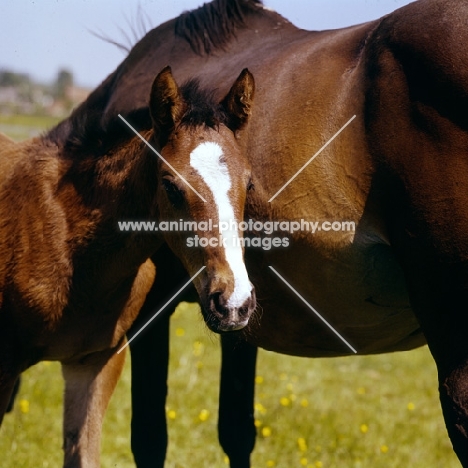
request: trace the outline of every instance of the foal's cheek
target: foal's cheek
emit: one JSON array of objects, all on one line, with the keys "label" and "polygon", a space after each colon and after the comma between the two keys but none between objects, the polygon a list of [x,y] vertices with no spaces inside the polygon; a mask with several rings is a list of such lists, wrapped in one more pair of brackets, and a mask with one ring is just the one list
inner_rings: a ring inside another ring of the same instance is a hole
[{"label": "foal's cheek", "polygon": [[171,207],[169,202],[167,198],[167,195],[164,190],[160,186],[158,190],[157,198],[157,202],[159,209],[159,213],[160,215],[159,222],[168,220],[168,218],[171,212]]}]

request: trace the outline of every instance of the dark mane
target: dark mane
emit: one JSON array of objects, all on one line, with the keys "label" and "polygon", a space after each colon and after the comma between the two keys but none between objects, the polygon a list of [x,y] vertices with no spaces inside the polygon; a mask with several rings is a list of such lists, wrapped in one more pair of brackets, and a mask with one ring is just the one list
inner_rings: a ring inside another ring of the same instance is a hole
[{"label": "dark mane", "polygon": [[[103,123],[102,116],[109,99],[113,81],[112,74],[105,82],[89,95],[87,99],[66,119],[53,128],[44,136],[45,140],[64,149],[64,153],[70,157],[89,156],[100,156],[136,136],[116,114],[107,123]],[[179,126],[191,127],[204,125],[215,129],[229,120],[223,108],[215,98],[215,91],[203,89],[197,79],[191,79],[180,88],[186,107],[180,121]],[[138,132],[153,128],[149,108],[145,107],[134,110],[123,116]]]},{"label": "dark mane", "polygon": [[[107,96],[91,96],[83,103],[67,118],[46,134],[44,139],[64,149],[64,154],[68,157],[93,156],[98,157],[108,152],[112,149],[135,137],[134,133],[127,126],[118,116],[114,116],[106,125],[102,125],[102,115],[103,109],[107,102]],[[123,117],[138,131],[148,130],[152,127],[149,109],[145,107],[131,111]]]},{"label": "dark mane", "polygon": [[[102,113],[91,112],[89,113],[80,113],[75,116],[71,115],[71,123],[72,129],[64,145],[65,153],[77,157],[81,155],[100,157],[117,147],[125,143],[136,136],[132,131],[118,116],[114,116],[104,127],[101,123]],[[134,110],[123,116],[138,132],[151,129],[151,120],[148,107],[138,109]]]},{"label": "dark mane", "polygon": [[77,134],[85,134],[85,128],[93,126],[100,126],[99,120],[107,105],[111,95],[116,74],[115,72],[110,75],[93,91],[89,95],[86,100],[79,105],[72,113],[71,115],[47,132],[44,138],[48,141],[60,147],[65,146],[70,138]]},{"label": "dark mane", "polygon": [[[64,153],[70,157],[89,156],[99,157],[136,136],[119,117],[115,116],[103,126],[102,119],[102,112],[108,100],[107,92],[100,93],[92,93],[87,100],[83,103],[67,118],[46,134],[45,139],[50,142],[64,148]],[[204,126],[215,128],[227,123],[227,115],[222,106],[215,100],[214,91],[201,88],[198,80],[192,78],[179,88],[186,104],[186,108],[178,125],[187,127]],[[138,132],[153,128],[148,106],[134,110],[123,116]]]},{"label": "dark mane", "polygon": [[180,89],[183,98],[187,107],[179,123],[179,126],[200,126],[204,125],[213,128],[215,128],[227,122],[227,116],[223,109],[214,97],[214,91],[201,88],[198,79],[191,79],[184,84]]},{"label": "dark mane", "polygon": [[246,16],[251,13],[260,10],[263,4],[262,0],[216,0],[207,3],[195,10],[183,13],[177,18],[175,26],[175,34],[187,40],[194,52],[201,55],[204,51],[208,55],[214,48],[222,48],[235,34],[235,29],[245,25]]},{"label": "dark mane", "polygon": [[97,31],[89,30],[90,33],[99,39],[115,46],[126,54],[130,53],[132,47],[136,44],[153,28],[151,24],[152,22],[147,13],[142,8],[141,4],[139,4],[136,13],[132,16],[124,15],[124,20],[126,24],[127,28],[122,27],[118,27],[122,38],[121,40],[114,39],[101,31]]}]

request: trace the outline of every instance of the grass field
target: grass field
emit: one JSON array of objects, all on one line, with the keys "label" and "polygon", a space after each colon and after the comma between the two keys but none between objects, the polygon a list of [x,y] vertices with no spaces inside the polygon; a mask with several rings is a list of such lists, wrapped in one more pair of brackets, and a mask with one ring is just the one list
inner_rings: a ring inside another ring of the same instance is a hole
[{"label": "grass field", "polygon": [[[309,360],[260,351],[257,376],[256,407],[258,438],[253,457],[253,467],[364,468],[436,468],[460,467],[451,449],[438,403],[436,371],[428,351],[426,347],[410,352],[377,356]],[[170,438],[167,467],[175,468],[228,466],[218,444],[216,431],[219,354],[218,337],[207,331],[196,306],[182,304],[173,318],[171,326],[171,355],[169,397],[167,404]],[[61,466],[61,396],[63,387],[57,363],[42,363],[27,371],[14,412],[6,416],[0,439],[0,451],[4,468]],[[102,467],[134,467],[129,447],[130,391],[129,361],[112,400],[105,420],[102,453]]]},{"label": "grass field", "polygon": [[53,127],[59,120],[58,118],[47,116],[25,115],[4,115],[0,114],[0,132],[7,134],[9,136],[16,141],[20,141],[37,135],[49,128]]},{"label": "grass field", "polygon": [[[436,369],[428,351],[426,347],[411,352],[376,356],[310,360],[283,356],[263,351],[259,355],[256,394],[257,443],[252,459],[254,468],[274,467],[289,468],[454,468],[460,466],[451,448],[438,403]],[[207,331],[196,306],[183,304],[172,318],[169,394],[167,409],[170,442],[166,467],[171,468],[226,467],[226,461],[217,441],[216,424],[219,362],[220,356],[217,336]],[[44,362],[27,371],[13,413],[6,416],[0,432],[1,468],[41,468],[61,466],[61,422],[63,384],[58,363]],[[134,467],[130,450],[130,363],[128,359],[125,371],[111,402],[104,425],[102,453],[102,467]],[[23,139],[53,125],[56,120],[45,118],[0,116],[0,129],[16,139]]]}]

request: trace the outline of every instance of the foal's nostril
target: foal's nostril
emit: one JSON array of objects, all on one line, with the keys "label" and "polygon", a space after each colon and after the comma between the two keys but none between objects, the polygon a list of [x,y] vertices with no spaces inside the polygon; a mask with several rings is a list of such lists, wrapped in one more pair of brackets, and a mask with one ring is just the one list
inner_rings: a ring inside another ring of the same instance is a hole
[{"label": "foal's nostril", "polygon": [[212,293],[209,297],[209,301],[211,310],[216,311],[220,310],[224,308],[225,302],[223,298],[223,296],[221,292],[214,292],[216,293]]}]

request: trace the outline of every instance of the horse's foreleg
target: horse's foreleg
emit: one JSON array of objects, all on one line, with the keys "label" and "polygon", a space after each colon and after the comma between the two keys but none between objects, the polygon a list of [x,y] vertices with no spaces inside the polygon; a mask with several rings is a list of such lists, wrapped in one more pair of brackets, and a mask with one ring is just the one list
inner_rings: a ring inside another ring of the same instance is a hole
[{"label": "horse's foreleg", "polygon": [[167,383],[169,352],[169,323],[170,317],[167,313],[165,316],[158,318],[156,323],[149,327],[130,344],[132,359],[132,407],[131,444],[136,466],[140,468],[163,468],[168,441],[165,408],[167,392]]},{"label": "horse's foreleg", "polygon": [[13,389],[10,399],[9,403],[6,410],[7,413],[12,411],[14,407],[14,403],[17,395],[19,391],[21,381],[21,377],[18,377],[18,378],[15,383]]},{"label": "horse's foreleg", "polygon": [[219,440],[223,449],[229,458],[231,468],[250,468],[250,456],[255,444],[256,431],[254,423],[254,403],[255,373],[257,348],[230,335],[222,335],[221,339],[222,349],[222,358],[221,379],[219,403],[219,419],[218,424]]},{"label": "horse's foreleg", "polygon": [[9,373],[2,372],[0,367],[0,426],[1,424],[5,413],[11,411],[12,407],[12,403],[16,394],[17,390],[17,384],[19,381],[19,372],[17,375]]},{"label": "horse's foreleg", "polygon": [[170,314],[181,300],[194,300],[194,290],[191,288],[176,296],[171,303],[165,304],[180,288],[187,281],[188,277],[180,261],[165,244],[153,255],[152,260],[156,267],[156,279],[137,318],[127,336],[132,336],[142,328],[155,313],[160,312],[156,319],[147,328],[130,343],[132,359],[132,450],[136,464],[138,468],[163,468],[168,441],[165,408],[167,392],[167,381],[169,357],[169,328]]},{"label": "horse's foreleg", "polygon": [[99,468],[100,444],[103,417],[109,401],[122,371],[125,358],[125,352],[118,353],[107,351],[105,352],[95,353],[73,362],[62,363],[62,371],[65,381],[64,414],[63,430],[64,434],[64,468]]}]

